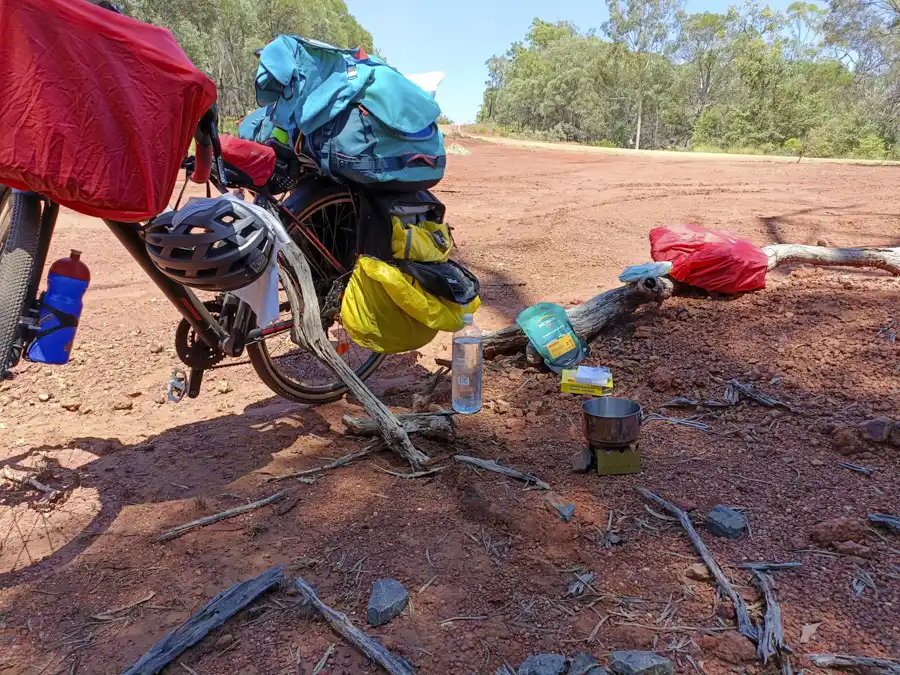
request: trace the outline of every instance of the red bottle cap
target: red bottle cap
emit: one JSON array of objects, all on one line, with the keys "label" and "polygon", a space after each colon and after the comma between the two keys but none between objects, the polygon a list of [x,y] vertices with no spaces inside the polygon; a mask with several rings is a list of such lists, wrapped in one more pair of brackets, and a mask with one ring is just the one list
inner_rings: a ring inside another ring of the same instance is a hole
[{"label": "red bottle cap", "polygon": [[70,257],[60,259],[53,263],[49,271],[49,273],[83,281],[90,283],[90,271],[86,264],[80,260],[81,251],[75,250],[71,250]]}]

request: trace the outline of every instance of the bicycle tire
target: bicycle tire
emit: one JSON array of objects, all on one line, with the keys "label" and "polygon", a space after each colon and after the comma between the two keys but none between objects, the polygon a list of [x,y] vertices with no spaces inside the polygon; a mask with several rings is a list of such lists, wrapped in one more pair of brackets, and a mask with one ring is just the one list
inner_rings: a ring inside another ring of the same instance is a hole
[{"label": "bicycle tire", "polygon": [[[339,400],[349,390],[339,379],[326,386],[316,387],[305,386],[280,372],[269,353],[265,341],[247,346],[247,354],[256,373],[266,386],[282,398],[299,403],[317,405]],[[345,189],[336,187],[319,194],[309,201],[308,205],[296,216],[299,221],[304,222],[312,218],[316,211],[323,211],[330,206],[340,203],[352,202],[352,197]],[[384,360],[385,355],[373,352],[367,360],[354,370],[360,379],[364,380],[371,376]],[[297,243],[301,243],[295,232],[296,226],[288,228],[288,232]]]},{"label": "bicycle tire", "polygon": [[5,218],[9,220],[4,239],[0,248],[0,378],[6,375],[10,362],[11,353],[34,273],[34,263],[40,239],[42,222],[39,198],[5,189],[0,196],[0,237],[3,231]]}]

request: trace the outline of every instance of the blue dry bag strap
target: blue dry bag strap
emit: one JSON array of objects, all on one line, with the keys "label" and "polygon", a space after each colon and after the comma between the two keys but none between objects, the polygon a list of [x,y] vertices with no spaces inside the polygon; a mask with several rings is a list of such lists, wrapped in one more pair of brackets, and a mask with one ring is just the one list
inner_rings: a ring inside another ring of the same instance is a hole
[{"label": "blue dry bag strap", "polygon": [[[331,160],[332,144],[334,140],[335,134],[323,129],[319,129],[316,133],[323,133],[327,140],[323,143],[321,148],[318,153],[319,155],[319,168],[327,177],[333,180],[337,180],[331,170]],[[330,125],[330,122],[326,126]]]},{"label": "blue dry bag strap", "polygon": [[427,166],[436,169],[442,169],[446,167],[446,156],[442,155],[438,156],[415,153],[407,153],[397,157],[384,157],[380,158],[368,157],[353,157],[338,155],[337,162],[339,166],[344,166],[358,171],[373,172],[398,172],[413,166],[423,167]]}]

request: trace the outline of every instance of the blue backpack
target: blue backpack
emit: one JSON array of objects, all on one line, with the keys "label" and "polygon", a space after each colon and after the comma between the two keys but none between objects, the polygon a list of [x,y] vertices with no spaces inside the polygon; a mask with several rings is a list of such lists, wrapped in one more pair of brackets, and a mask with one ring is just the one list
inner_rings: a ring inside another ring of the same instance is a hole
[{"label": "blue backpack", "polygon": [[443,137],[437,126],[440,109],[433,97],[378,58],[369,56],[362,49],[347,50],[295,36],[281,35],[262,51],[256,79],[257,103],[270,107],[270,120],[276,126],[287,131],[293,138],[302,133],[304,150],[315,159],[324,174],[335,180],[394,190],[412,191],[431,188],[443,178],[446,162]]}]

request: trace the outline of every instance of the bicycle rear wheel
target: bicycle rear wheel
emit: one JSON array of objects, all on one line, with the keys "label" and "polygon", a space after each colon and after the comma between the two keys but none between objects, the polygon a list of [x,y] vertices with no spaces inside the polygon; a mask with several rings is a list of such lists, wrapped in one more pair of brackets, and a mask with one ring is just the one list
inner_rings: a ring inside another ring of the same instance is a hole
[{"label": "bicycle rear wheel", "polygon": [[12,359],[12,351],[34,273],[35,260],[40,240],[41,222],[40,200],[36,196],[17,193],[5,187],[0,187],[0,378],[6,375]]},{"label": "bicycle rear wheel", "polygon": [[[288,331],[247,347],[248,356],[258,376],[274,392],[286,399],[300,403],[319,404],[338,400],[347,392],[347,388],[328,367],[310,353],[294,344]],[[315,233],[323,244],[344,264],[351,266],[355,250],[355,238],[358,216],[355,202],[351,194],[345,190],[336,187],[314,199],[296,216],[299,221]],[[361,379],[367,379],[383,361],[384,355],[364,348],[353,342],[341,324],[339,312],[333,319],[326,319],[326,331],[336,350]],[[315,275],[320,304],[338,279],[334,274],[329,275],[322,272],[328,268],[327,262],[317,259],[316,251],[311,251],[295,225],[288,228],[290,235],[307,254]],[[291,320],[291,310],[283,288],[280,292],[281,314],[278,321]]]}]

